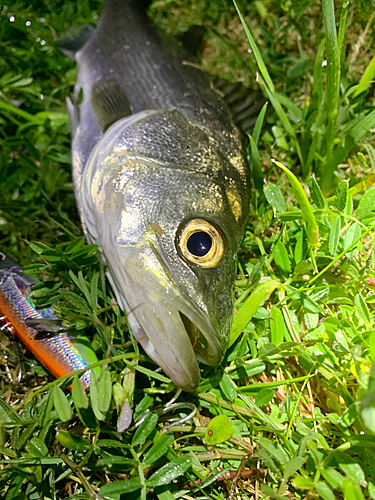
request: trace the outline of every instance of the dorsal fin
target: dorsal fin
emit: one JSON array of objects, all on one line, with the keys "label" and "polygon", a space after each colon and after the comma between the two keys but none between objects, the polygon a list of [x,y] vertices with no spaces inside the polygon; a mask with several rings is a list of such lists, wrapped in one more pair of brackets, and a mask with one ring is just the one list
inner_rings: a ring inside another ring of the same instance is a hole
[{"label": "dorsal fin", "polygon": [[62,35],[58,38],[58,45],[60,50],[69,58],[74,59],[76,54],[85,44],[91,36],[94,30],[93,26],[87,24],[80,26],[73,26],[67,30],[67,32]]},{"label": "dorsal fin", "polygon": [[262,92],[249,89],[244,86],[240,83],[233,84],[223,79],[216,76],[212,76],[211,80],[214,87],[222,97],[226,103],[236,124],[245,134],[250,132],[255,123],[260,110],[265,102]]},{"label": "dorsal fin", "polygon": [[120,119],[130,115],[131,113],[129,102],[124,91],[118,82],[118,81],[112,78],[97,81],[92,89],[91,104],[95,115],[100,126],[104,132],[114,123]]}]

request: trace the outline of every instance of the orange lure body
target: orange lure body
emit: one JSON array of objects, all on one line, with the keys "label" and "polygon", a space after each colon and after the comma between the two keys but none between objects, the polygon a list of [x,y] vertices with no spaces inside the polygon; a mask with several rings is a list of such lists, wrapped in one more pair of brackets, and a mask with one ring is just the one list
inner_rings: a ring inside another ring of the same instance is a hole
[{"label": "orange lure body", "polygon": [[[43,332],[42,338],[38,335],[38,331],[27,325],[26,321],[30,319],[35,320],[43,320],[48,313],[49,318],[53,317],[50,310],[39,311],[26,299],[30,292],[30,286],[26,279],[18,270],[1,268],[0,273],[0,310],[4,326],[17,336],[22,342],[35,356],[55,377],[59,378],[69,374],[76,370],[84,369],[87,365],[78,351],[72,343],[66,333],[55,333]],[[90,372],[88,369],[81,378],[82,383],[85,389],[89,386],[90,378]]]}]

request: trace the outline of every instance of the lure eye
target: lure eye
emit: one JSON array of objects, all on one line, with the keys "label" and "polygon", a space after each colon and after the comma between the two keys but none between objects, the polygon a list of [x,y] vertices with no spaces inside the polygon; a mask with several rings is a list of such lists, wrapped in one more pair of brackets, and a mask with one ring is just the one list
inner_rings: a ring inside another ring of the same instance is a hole
[{"label": "lure eye", "polygon": [[204,268],[213,268],[219,265],[224,255],[224,242],[221,234],[216,227],[207,221],[202,219],[194,219],[189,221],[183,229],[180,236],[178,245],[184,258],[189,262]]}]

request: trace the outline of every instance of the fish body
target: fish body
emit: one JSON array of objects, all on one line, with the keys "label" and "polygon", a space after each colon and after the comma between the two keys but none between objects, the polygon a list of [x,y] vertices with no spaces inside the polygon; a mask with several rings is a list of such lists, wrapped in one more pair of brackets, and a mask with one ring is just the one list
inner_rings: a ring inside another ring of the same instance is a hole
[{"label": "fish body", "polygon": [[203,73],[192,65],[184,63],[174,49],[165,50],[146,16],[137,7],[137,1],[107,0],[96,30],[75,55],[79,68],[75,92],[75,103],[69,105],[73,131],[72,150],[75,191],[83,227],[89,240],[99,245],[101,254],[108,267],[108,276],[120,305],[127,314],[134,335],[149,355],[180,388],[190,391],[197,388],[201,376],[197,360],[209,365],[219,365],[225,352],[233,309],[233,288],[236,272],[236,260],[249,212],[249,173],[241,134],[235,126],[226,105],[211,87]]},{"label": "fish body", "polygon": [[[65,332],[53,333],[44,332],[43,335],[32,327],[28,326],[27,322],[31,320],[36,323],[42,322],[46,319],[56,319],[51,309],[37,310],[31,302],[30,280],[16,267],[7,268],[2,266],[0,270],[0,311],[4,325],[22,341],[26,348],[30,350],[41,363],[55,376],[59,378],[69,374],[76,370],[82,369],[88,366]],[[85,389],[90,385],[90,370],[87,370],[80,379]]]}]

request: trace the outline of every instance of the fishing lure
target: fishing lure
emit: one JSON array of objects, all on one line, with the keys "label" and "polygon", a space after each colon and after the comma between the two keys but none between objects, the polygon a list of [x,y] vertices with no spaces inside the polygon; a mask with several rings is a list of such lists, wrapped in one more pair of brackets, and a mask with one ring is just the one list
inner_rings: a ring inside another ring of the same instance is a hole
[{"label": "fishing lure", "polygon": [[[25,276],[15,262],[10,259],[0,252],[0,296],[1,330],[8,330],[19,338],[22,342],[35,356],[55,377],[59,378],[78,370],[86,368],[87,364],[69,338],[67,334],[63,329],[50,308],[41,310],[37,310],[31,300],[31,290],[32,280]],[[80,379],[85,389],[89,388],[90,380],[90,370],[87,370]],[[44,326],[53,324],[57,325],[49,331]]]}]

